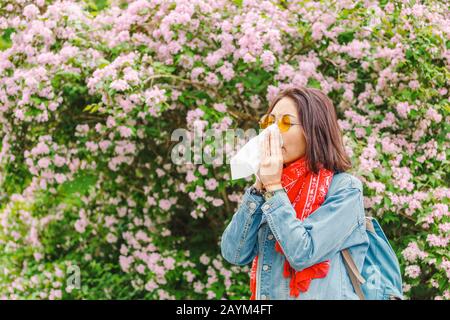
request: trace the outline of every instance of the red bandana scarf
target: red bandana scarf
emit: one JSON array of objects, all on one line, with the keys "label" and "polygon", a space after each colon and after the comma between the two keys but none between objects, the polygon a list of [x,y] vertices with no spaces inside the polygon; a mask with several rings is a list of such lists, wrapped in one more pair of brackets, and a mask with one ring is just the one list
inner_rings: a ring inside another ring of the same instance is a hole
[{"label": "red bandana scarf", "polygon": [[[306,155],[284,167],[282,173],[281,184],[287,193],[289,199],[296,213],[298,219],[303,220],[316,210],[323,203],[333,176],[333,172],[322,167],[316,175],[308,169]],[[300,271],[297,271],[291,267],[287,259],[285,259],[283,277],[291,277],[290,284],[290,295],[298,297],[300,291],[305,293],[308,289],[312,278],[322,278],[327,275],[329,268],[329,260],[321,262]],[[253,260],[250,277],[250,289],[252,294],[249,300],[255,300],[256,296],[256,274],[258,259],[258,254]],[[279,243],[275,240],[275,250],[284,255]]]}]

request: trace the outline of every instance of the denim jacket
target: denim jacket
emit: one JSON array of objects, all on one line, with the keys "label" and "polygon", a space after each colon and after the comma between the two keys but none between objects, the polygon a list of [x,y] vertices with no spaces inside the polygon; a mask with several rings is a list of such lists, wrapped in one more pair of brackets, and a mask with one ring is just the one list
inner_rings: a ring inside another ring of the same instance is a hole
[{"label": "denim jacket", "polygon": [[[225,260],[234,265],[244,266],[252,262],[256,255],[259,255],[256,277],[256,299],[306,300],[311,299],[358,299],[346,270],[340,251],[348,247],[357,267],[361,271],[369,244],[369,240],[366,232],[362,182],[357,177],[345,172],[340,172],[334,174],[324,202],[315,211],[302,221],[296,218],[296,214],[285,191],[280,189],[266,202],[262,196],[250,193],[250,186],[246,189],[240,204],[222,235],[221,242],[221,253]],[[290,278],[283,277],[283,266],[286,258],[292,267],[299,271],[325,260],[330,260],[330,268],[326,277],[312,280],[307,292],[300,292],[298,297],[290,296]],[[279,242],[284,252],[285,256],[275,250],[275,239]]]}]

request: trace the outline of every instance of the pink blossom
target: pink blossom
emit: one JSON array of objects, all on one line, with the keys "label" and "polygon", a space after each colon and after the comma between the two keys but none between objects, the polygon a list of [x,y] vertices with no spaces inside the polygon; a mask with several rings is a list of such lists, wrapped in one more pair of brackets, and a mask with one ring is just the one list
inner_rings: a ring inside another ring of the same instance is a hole
[{"label": "pink blossom", "polygon": [[411,181],[412,177],[412,175],[409,168],[407,167],[395,167],[391,170],[393,171],[393,176],[394,180],[393,181],[394,185],[398,187],[400,189],[404,189],[408,191],[412,191],[414,185]]},{"label": "pink blossom", "polygon": [[235,72],[232,64],[226,61],[221,67],[216,70],[221,74],[224,79],[224,80],[228,81],[232,80],[235,75]]},{"label": "pink blossom", "polygon": [[264,68],[271,67],[275,63],[276,59],[272,52],[267,50],[266,50],[262,53],[261,58],[262,64]]},{"label": "pink blossom", "polygon": [[173,270],[175,267],[175,261],[172,257],[168,257],[168,258],[163,259],[164,266],[169,270]]},{"label": "pink blossom", "polygon": [[218,84],[219,83],[219,79],[215,73],[211,72],[210,73],[209,72],[205,78],[205,81],[211,85],[213,85],[213,86]]},{"label": "pink blossom", "polygon": [[30,4],[26,6],[23,11],[23,14],[26,18],[31,19],[35,17],[40,13],[38,8],[33,4]]},{"label": "pink blossom", "polygon": [[408,115],[410,111],[410,110],[414,109],[406,102],[399,102],[396,107],[397,111],[402,118],[407,118]]},{"label": "pink blossom", "polygon": [[220,112],[226,112],[227,108],[225,104],[221,103],[217,103],[213,104],[214,109]]},{"label": "pink blossom", "polygon": [[131,256],[127,257],[121,255],[119,258],[119,263],[121,267],[124,272],[129,272],[129,269],[131,264],[134,260],[135,259]]},{"label": "pink blossom", "polygon": [[42,154],[48,154],[50,150],[49,151],[49,147],[45,143],[41,141],[42,142],[39,142],[37,146],[31,150],[31,154],[34,156],[36,156]]},{"label": "pink blossom", "polygon": [[199,171],[201,175],[207,175],[208,173],[208,169],[206,168],[202,165],[201,164],[198,168],[198,172]]},{"label": "pink blossom", "polygon": [[206,195],[202,187],[200,186],[196,186],[196,188],[194,192],[189,192],[189,197],[194,201],[198,199],[199,198],[204,198]]},{"label": "pink blossom", "polygon": [[107,127],[110,128],[114,127],[116,124],[115,120],[112,116],[108,116],[106,123]]},{"label": "pink blossom", "polygon": [[55,155],[54,162],[54,164],[58,167],[62,167],[65,163],[66,165],[66,159],[58,155]]},{"label": "pink blossom", "polygon": [[189,170],[186,175],[186,181],[189,183],[194,181],[197,180],[197,177],[195,176],[193,171]]},{"label": "pink blossom", "polygon": [[111,141],[107,140],[104,140],[100,141],[98,145],[99,145],[100,149],[104,152],[106,151],[111,144]]},{"label": "pink blossom", "polygon": [[55,175],[55,179],[57,183],[61,184],[62,183],[67,179],[65,175],[63,174],[58,173],[58,174]]},{"label": "pink blossom", "polygon": [[79,213],[79,218],[75,223],[75,230],[80,233],[86,232],[85,231],[85,230],[88,224],[88,221],[84,210],[82,208]]},{"label": "pink blossom", "polygon": [[410,88],[415,90],[419,88],[420,84],[419,81],[415,80],[413,80],[409,82],[408,85]]},{"label": "pink blossom", "polygon": [[407,260],[410,262],[415,262],[417,258],[422,259],[423,259],[429,255],[424,251],[420,250],[416,242],[412,242],[410,243],[409,243],[407,248],[405,248],[402,252],[402,254],[405,258]]},{"label": "pink blossom", "polygon": [[160,88],[156,86],[152,87],[154,88],[148,89],[144,92],[145,102],[148,105],[153,105],[158,104],[167,100],[167,99],[165,95],[165,89],[158,89]]},{"label": "pink blossom", "polygon": [[44,169],[49,167],[48,166],[50,165],[50,160],[47,158],[41,158],[40,160],[39,158],[38,165],[39,167]]},{"label": "pink blossom", "polygon": [[121,136],[121,137],[126,138],[130,137],[132,134],[132,130],[130,128],[123,126],[119,126],[118,129]]},{"label": "pink blossom", "polygon": [[151,280],[147,282],[145,286],[145,290],[150,291],[148,292],[152,292],[159,287],[158,286],[153,280]]},{"label": "pink blossom", "polygon": [[197,68],[192,69],[191,74],[191,79],[193,80],[197,80],[199,75],[203,73],[204,72],[204,68],[200,67],[195,67]]},{"label": "pink blossom", "polygon": [[183,274],[186,278],[186,280],[190,283],[192,282],[195,277],[195,273],[194,275],[190,270],[188,271],[183,272]]},{"label": "pink blossom", "polygon": [[415,265],[410,265],[412,266],[407,266],[405,269],[405,274],[411,278],[415,279],[416,278],[420,275],[421,271],[419,266]]},{"label": "pink blossom", "polygon": [[431,107],[427,109],[426,116],[429,119],[438,123],[442,120],[442,115],[441,115],[432,107]]},{"label": "pink blossom", "polygon": [[109,243],[115,243],[117,241],[117,237],[113,234],[112,233],[108,233],[106,237],[106,241]]},{"label": "pink blossom", "polygon": [[205,186],[207,190],[215,190],[217,188],[218,184],[217,180],[213,178],[205,180]]},{"label": "pink blossom", "polygon": [[207,265],[209,264],[210,260],[210,258],[204,254],[203,253],[200,257],[200,259],[199,259],[202,264]]},{"label": "pink blossom", "polygon": [[169,208],[170,210],[171,205],[172,205],[170,201],[166,199],[163,199],[159,201],[159,206],[162,210],[167,211]]},{"label": "pink blossom", "polygon": [[430,246],[443,247],[447,247],[447,245],[450,239],[450,237],[443,237],[433,234],[428,234],[426,239]]},{"label": "pink blossom", "polygon": [[110,88],[111,88],[118,91],[122,91],[126,90],[130,87],[128,83],[124,80],[119,79],[114,81],[110,84]]}]

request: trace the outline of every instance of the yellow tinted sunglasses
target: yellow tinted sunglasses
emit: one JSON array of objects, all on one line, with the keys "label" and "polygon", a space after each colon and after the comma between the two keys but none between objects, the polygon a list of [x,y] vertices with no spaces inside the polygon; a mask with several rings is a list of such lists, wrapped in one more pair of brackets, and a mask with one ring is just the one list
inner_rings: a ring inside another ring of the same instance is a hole
[{"label": "yellow tinted sunglasses", "polygon": [[[291,117],[288,115],[281,115],[283,116],[279,119],[277,124],[281,132],[287,132],[292,125],[299,125],[301,124],[291,122]],[[265,129],[266,128],[272,124],[275,123],[276,119],[274,115],[270,114],[266,114],[259,120],[259,125],[261,129]]]}]

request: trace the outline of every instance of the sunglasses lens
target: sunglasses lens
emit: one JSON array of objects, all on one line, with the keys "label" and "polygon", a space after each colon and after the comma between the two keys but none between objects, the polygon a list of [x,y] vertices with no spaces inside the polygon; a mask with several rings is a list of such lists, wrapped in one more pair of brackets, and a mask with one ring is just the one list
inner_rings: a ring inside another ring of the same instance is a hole
[{"label": "sunglasses lens", "polygon": [[260,124],[260,128],[263,129],[267,128],[269,126],[274,123],[274,117],[271,115],[264,115],[261,119],[259,123]]},{"label": "sunglasses lens", "polygon": [[291,121],[289,116],[287,115],[283,115],[279,122],[279,128],[281,132],[287,132],[289,129],[291,125]]},{"label": "sunglasses lens", "polygon": [[259,124],[259,125],[261,129],[265,129],[267,126],[267,116],[265,115],[260,119]]}]

